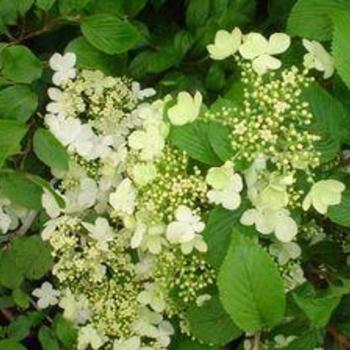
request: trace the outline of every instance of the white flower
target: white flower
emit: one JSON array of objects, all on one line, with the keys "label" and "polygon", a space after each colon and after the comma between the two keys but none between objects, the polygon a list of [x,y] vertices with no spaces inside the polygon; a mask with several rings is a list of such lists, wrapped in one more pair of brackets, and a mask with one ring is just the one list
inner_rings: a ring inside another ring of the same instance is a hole
[{"label": "white flower", "polygon": [[329,54],[319,42],[315,41],[310,41],[304,38],[302,42],[308,53],[304,57],[304,64],[306,68],[311,69],[315,69],[321,72],[324,72],[324,79],[330,78],[333,74],[335,69],[334,66],[334,61],[333,57]]},{"label": "white flower", "polygon": [[130,135],[128,139],[128,143],[131,149],[135,150],[140,151],[140,160],[151,160],[162,154],[162,151],[165,145],[165,137],[160,129],[158,125],[150,125],[144,130],[136,130]]},{"label": "white flower", "polygon": [[243,190],[243,182],[239,174],[234,173],[233,166],[232,162],[228,161],[221,167],[216,167],[209,169],[206,179],[206,182],[214,188],[208,192],[207,196],[210,202],[217,204],[221,204],[225,208],[231,210],[235,210],[240,206],[241,200],[239,193]]},{"label": "white flower", "polygon": [[48,103],[46,107],[46,110],[50,113],[54,114],[55,115],[59,115],[63,117],[67,117],[67,111],[71,110],[70,109],[70,100],[66,98],[64,94],[60,89],[56,88],[49,88],[48,90],[48,94],[52,102]]},{"label": "white flower", "polygon": [[199,296],[198,296],[196,300],[196,305],[199,307],[203,306],[207,301],[211,300],[211,298],[212,298],[210,294],[203,294]]},{"label": "white flower", "polygon": [[64,311],[63,316],[74,323],[80,325],[85,324],[89,320],[91,316],[91,312],[90,312],[88,300],[86,296],[81,294],[79,295],[73,295],[70,290],[66,290],[64,294],[59,303],[59,305]]},{"label": "white flower", "polygon": [[90,347],[94,350],[100,349],[105,343],[106,342],[106,338],[96,330],[93,326],[89,324],[89,325],[80,328],[78,336],[78,342],[77,349],[80,350],[84,350]]},{"label": "white flower", "polygon": [[287,243],[279,242],[275,242],[277,243],[272,243],[269,247],[269,251],[271,255],[277,257],[279,265],[284,265],[290,260],[297,259],[301,254],[301,249],[299,245],[297,243],[293,242],[285,242]]},{"label": "white flower", "polygon": [[133,92],[137,99],[141,101],[147,98],[154,96],[156,93],[156,91],[152,88],[147,88],[142,90],[141,87],[140,83],[134,81],[132,84],[131,89],[132,87],[132,92]]},{"label": "white flower", "polygon": [[171,123],[178,126],[193,122],[199,115],[202,103],[202,97],[201,93],[197,91],[193,98],[188,92],[179,92],[177,99],[177,103],[168,110],[168,116]]},{"label": "white flower", "polygon": [[11,218],[8,214],[4,212],[2,208],[0,208],[0,229],[2,233],[6,234],[9,229],[10,229],[11,223],[12,222]]},{"label": "white flower", "polygon": [[184,243],[192,241],[195,237],[196,233],[200,233],[204,230],[205,226],[201,219],[198,215],[194,215],[191,209],[181,204],[176,210],[175,215],[176,220],[169,224],[167,228],[166,235],[170,243]]},{"label": "white flower", "polygon": [[76,61],[76,55],[73,53],[67,53],[63,55],[56,53],[50,58],[49,63],[51,69],[55,71],[52,78],[53,83],[58,86],[63,82],[68,81],[66,80],[74,79],[76,75],[76,69],[74,68]]},{"label": "white flower", "polygon": [[113,350],[140,350],[141,348],[141,341],[140,337],[136,336],[134,336],[126,340],[122,339],[114,341]]},{"label": "white flower", "polygon": [[170,336],[174,334],[175,332],[173,327],[170,322],[166,321],[163,321],[159,324],[158,329],[158,334],[156,338],[158,342],[162,347],[167,348],[170,344],[171,340]]},{"label": "white flower", "polygon": [[112,206],[117,212],[121,212],[123,214],[132,215],[134,211],[136,203],[136,190],[132,184],[131,179],[125,178],[119,185],[114,193],[110,194],[109,201]]},{"label": "white flower", "polygon": [[112,241],[113,241],[113,233],[112,229],[109,224],[107,219],[100,217],[95,220],[95,224],[94,225],[89,223],[83,222],[82,225],[89,231],[90,235],[90,237],[97,241],[97,247],[102,250],[104,251],[108,251],[108,243]]},{"label": "white flower", "polygon": [[286,348],[289,344],[297,338],[296,336],[290,336],[278,335],[274,337],[275,347],[278,349],[282,348]]},{"label": "white flower", "polygon": [[224,30],[219,30],[216,34],[214,44],[207,45],[207,49],[209,53],[211,58],[215,60],[222,60],[230,56],[235,54],[238,50],[241,44],[242,40],[242,34],[239,28],[235,28],[231,33]]},{"label": "white flower", "polygon": [[137,299],[140,304],[144,306],[148,306],[148,305],[156,312],[163,312],[166,306],[163,293],[161,287],[158,285],[154,283],[150,283],[145,286],[145,290],[139,293]]},{"label": "white flower", "polygon": [[202,235],[198,234],[196,234],[193,239],[187,242],[181,243],[181,245],[180,247],[183,254],[186,255],[190,254],[195,249],[202,253],[206,253],[208,249],[208,247]]},{"label": "white flower", "polygon": [[306,212],[312,205],[315,209],[315,210],[321,214],[326,214],[329,206],[340,204],[341,200],[341,193],[345,190],[345,186],[342,182],[335,180],[330,179],[328,180],[323,180],[319,181],[313,185],[310,191],[303,201],[303,208]]},{"label": "white flower", "polygon": [[157,171],[156,166],[152,163],[138,163],[133,166],[131,171],[133,180],[137,185],[141,187],[146,185],[154,180],[157,175]]},{"label": "white flower", "polygon": [[243,44],[240,46],[239,51],[243,58],[250,60],[252,60],[252,66],[255,71],[260,75],[264,74],[269,70],[275,70],[281,68],[281,61],[273,56],[285,52],[289,47],[291,42],[290,37],[286,34],[282,33],[278,33],[272,34],[268,41],[265,37],[258,33],[250,33],[244,37]]},{"label": "white flower", "polygon": [[240,220],[242,224],[247,226],[254,225],[259,232],[263,234],[269,234],[274,233],[277,238],[282,242],[289,242],[296,236],[298,228],[296,223],[290,216],[288,210],[284,209],[280,209],[276,211],[267,209],[253,208],[255,209],[249,209],[244,212]]},{"label": "white flower", "polygon": [[48,282],[44,282],[40,288],[36,289],[31,294],[38,298],[38,300],[37,304],[40,309],[44,309],[50,306],[50,305],[54,305],[58,304],[60,293],[59,291],[53,289],[52,285]]},{"label": "white flower", "polygon": [[49,190],[45,189],[44,190],[41,199],[42,204],[48,216],[53,219],[53,218],[57,218],[60,214],[61,213],[61,209],[54,196]]}]

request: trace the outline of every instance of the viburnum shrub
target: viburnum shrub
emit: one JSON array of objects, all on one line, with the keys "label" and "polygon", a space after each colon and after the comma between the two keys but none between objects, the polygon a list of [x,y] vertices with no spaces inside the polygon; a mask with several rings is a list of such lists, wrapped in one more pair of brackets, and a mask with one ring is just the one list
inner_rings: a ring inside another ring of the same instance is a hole
[{"label": "viburnum shrub", "polygon": [[[349,175],[350,115],[349,99],[350,71],[348,65],[350,2],[331,0],[268,1],[258,5],[255,1],[215,0],[166,1],[112,0],[7,1],[0,2],[1,33],[8,41],[1,43],[0,138],[0,226],[3,248],[0,255],[1,312],[0,350],[42,349],[47,350],[224,350],[323,350],[350,349],[350,179]],[[164,20],[172,18],[174,25]]]}]

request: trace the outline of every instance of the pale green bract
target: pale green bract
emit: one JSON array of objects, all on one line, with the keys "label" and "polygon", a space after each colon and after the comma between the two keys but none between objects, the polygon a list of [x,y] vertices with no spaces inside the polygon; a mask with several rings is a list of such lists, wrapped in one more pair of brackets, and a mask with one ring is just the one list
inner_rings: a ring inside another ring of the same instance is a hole
[{"label": "pale green bract", "polygon": [[320,180],[312,186],[311,190],[304,199],[303,204],[303,208],[306,212],[312,205],[316,211],[323,215],[327,213],[329,206],[338,205],[341,201],[341,194],[345,189],[345,185],[341,182],[337,180]]},{"label": "pale green bract", "polygon": [[189,123],[193,122],[199,115],[202,104],[202,97],[201,93],[197,91],[193,97],[187,92],[180,92],[177,97],[177,101],[176,104],[168,109],[168,116],[170,121],[173,125],[180,126]]}]

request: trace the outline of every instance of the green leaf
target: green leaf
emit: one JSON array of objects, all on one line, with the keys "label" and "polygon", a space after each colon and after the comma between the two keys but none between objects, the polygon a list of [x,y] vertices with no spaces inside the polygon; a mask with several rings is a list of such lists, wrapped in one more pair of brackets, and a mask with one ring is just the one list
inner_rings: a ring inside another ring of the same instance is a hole
[{"label": "green leaf", "polygon": [[42,73],[42,67],[41,62],[27,47],[23,46],[8,46],[2,51],[3,61],[3,66],[2,73],[5,78],[11,81],[19,83],[31,83],[36,80],[40,78]]},{"label": "green leaf", "polygon": [[91,0],[59,0],[59,7],[60,13],[64,15],[79,11],[85,8],[89,2]]},{"label": "green leaf", "polygon": [[38,96],[33,92],[29,86],[21,85],[16,85],[14,86],[8,87],[0,91],[0,118],[9,119],[15,119],[19,121],[24,122],[31,117],[37,108],[38,104]]},{"label": "green leaf", "polygon": [[27,350],[26,348],[19,343],[14,340],[10,339],[3,339],[5,340],[0,340],[0,350]]},{"label": "green leaf", "polygon": [[198,340],[207,344],[225,345],[234,339],[238,338],[242,333],[240,329],[234,324],[223,308],[218,297],[213,295],[210,300],[205,302],[203,306],[199,307],[194,305],[189,308],[186,315],[188,320],[191,334]]},{"label": "green leaf", "polygon": [[34,0],[15,0],[16,4],[17,10],[23,17],[26,13],[32,6],[34,2]]},{"label": "green leaf", "polygon": [[295,4],[297,0],[286,0],[282,1],[278,0],[270,0],[268,3],[268,10],[270,19],[278,23],[281,27],[285,28],[285,23],[289,14],[290,13],[292,8]]},{"label": "green leaf", "polygon": [[210,143],[215,152],[220,158],[223,162],[232,158],[234,154],[229,137],[229,128],[224,125],[220,123],[214,122],[210,122],[209,133],[209,137]]},{"label": "green leaf", "polygon": [[174,48],[176,52],[178,57],[183,57],[188,51],[191,47],[194,41],[193,37],[192,36],[188,31],[182,30],[175,35],[174,40]]},{"label": "green leaf", "polygon": [[205,85],[208,90],[211,90],[216,91],[221,89],[224,87],[226,79],[224,70],[220,64],[215,63],[210,66],[210,67],[205,78]]},{"label": "green leaf", "polygon": [[124,0],[124,6],[125,10],[128,15],[128,16],[133,17],[137,16],[142,9],[144,8],[147,3],[147,0]]},{"label": "green leaf", "polygon": [[330,0],[299,0],[292,10],[288,22],[287,30],[289,34],[293,35],[321,41],[326,41],[332,39],[333,25],[330,16],[331,13],[336,10],[341,10],[350,11],[350,3],[346,1]]},{"label": "green leaf", "polygon": [[173,344],[173,342],[169,350],[220,350],[220,347],[215,345],[211,346],[212,345],[207,345],[201,344],[195,341],[188,338],[182,337]]},{"label": "green leaf", "polygon": [[16,257],[16,262],[19,267],[23,272],[26,278],[33,280],[37,280],[43,277],[51,268],[53,263],[53,259],[48,245],[41,240],[38,236],[32,236],[30,237],[22,237],[15,240],[12,248],[14,253]]},{"label": "green leaf", "polygon": [[18,288],[12,291],[12,297],[14,301],[17,305],[23,309],[24,309],[28,308],[30,304],[28,296],[21,288]]},{"label": "green leaf", "polygon": [[[20,148],[20,143],[26,132],[26,126],[16,121],[10,120],[4,120],[0,119],[0,167],[2,166],[7,157],[16,153]],[[1,103],[0,106],[1,109]]]},{"label": "green leaf", "polygon": [[8,328],[8,334],[9,338],[11,338],[15,340],[20,341],[24,339],[29,335],[30,331],[32,325],[30,321],[26,316],[22,315],[15,319],[11,322]]},{"label": "green leaf", "polygon": [[250,238],[240,235],[235,235],[232,240],[229,250],[219,272],[218,281],[219,294],[222,303],[225,309],[238,327],[247,332],[254,332],[266,327],[270,328],[276,325],[284,315],[286,303],[285,299],[283,281],[275,264],[267,252]]},{"label": "green leaf", "polygon": [[102,51],[109,54],[116,54],[125,52],[133,48],[137,45],[141,38],[139,33],[133,25],[126,21],[124,21],[115,16],[104,14],[99,15],[95,15],[84,18],[81,24],[81,28],[84,36],[93,46]]},{"label": "green leaf", "polygon": [[112,56],[104,53],[98,50],[93,46],[83,37],[79,37],[72,40],[66,48],[64,52],[74,52],[77,56],[77,66],[81,68],[87,69],[100,70],[106,74],[113,74],[115,70],[119,68],[124,65],[123,61],[124,55]]},{"label": "green leaf", "polygon": [[350,47],[350,43],[349,39],[350,33],[349,21],[350,11],[350,7],[348,12],[334,11],[332,15],[334,26],[333,42],[332,45],[333,50],[333,54],[335,61],[335,66],[340,76],[350,90],[350,68],[348,63],[348,58]]},{"label": "green leaf", "polygon": [[342,193],[342,200],[340,204],[334,206],[330,206],[328,210],[327,216],[336,224],[350,228],[350,191],[348,188],[346,191]]},{"label": "green leaf", "polygon": [[170,68],[178,63],[180,59],[177,53],[174,48],[171,46],[169,47],[162,47],[159,51],[151,53],[148,59],[147,71],[151,73],[160,73]]},{"label": "green leaf", "polygon": [[125,14],[123,1],[119,0],[118,1],[114,0],[101,0],[97,1],[90,1],[90,2],[85,10],[90,14],[104,14],[120,16],[126,15]]},{"label": "green leaf", "polygon": [[337,290],[327,290],[316,292],[310,284],[304,284],[296,290],[293,294],[293,298],[296,303],[300,308],[307,316],[310,320],[314,327],[319,328],[326,326],[333,312],[339,304],[342,297],[342,293],[337,292]]},{"label": "green leaf", "polygon": [[285,349],[286,350],[299,350],[314,349],[318,348],[322,345],[324,341],[324,337],[322,333],[320,331],[316,330],[310,330],[300,336],[289,344]]},{"label": "green leaf", "polygon": [[148,73],[148,69],[149,63],[153,56],[153,52],[149,51],[142,51],[142,52],[135,56],[133,60],[131,62],[129,68],[130,71],[132,76],[136,79],[141,79]]},{"label": "green leaf", "polygon": [[69,158],[65,148],[50,132],[44,129],[40,128],[36,132],[33,139],[33,143],[34,151],[40,160],[47,165],[52,168],[62,170],[68,170],[69,164]]},{"label": "green leaf", "polygon": [[2,251],[0,257],[0,284],[5,287],[11,289],[15,289],[20,286],[22,282],[24,277],[22,272],[16,261],[16,257],[12,250],[8,251]]},{"label": "green leaf", "polygon": [[54,321],[54,322],[53,326],[58,339],[59,339],[62,344],[68,349],[73,349],[77,339],[77,335],[78,333],[76,328],[72,322],[66,319],[59,315],[58,315]]},{"label": "green leaf", "polygon": [[244,207],[234,211],[230,211],[225,209],[221,207],[215,207],[210,213],[208,221],[204,233],[203,231],[204,238],[208,246],[208,251],[205,257],[208,262],[214,267],[218,269],[221,265],[224,259],[231,242],[233,227],[238,224],[241,216],[244,210]]},{"label": "green leaf", "polygon": [[50,9],[54,4],[56,0],[36,0],[36,4],[38,8],[43,9],[41,10],[46,11],[50,10]]},{"label": "green leaf", "polygon": [[20,206],[30,209],[39,211],[42,207],[41,202],[41,197],[43,192],[42,188],[31,180],[26,174],[18,172],[12,172],[10,173],[1,174],[0,179],[0,187],[3,193],[14,203]]},{"label": "green leaf", "polygon": [[210,125],[204,122],[200,121],[194,121],[196,122],[179,127],[172,127],[170,135],[171,142],[180,149],[187,152],[190,157],[203,163],[214,166],[220,165],[223,163],[214,151],[209,141],[209,133]]},{"label": "green leaf", "polygon": [[190,0],[186,13],[186,22],[187,26],[191,29],[194,29],[203,26],[206,22],[208,18],[210,11],[210,0]]},{"label": "green leaf", "polygon": [[314,117],[313,123],[310,127],[311,131],[321,136],[321,141],[315,144],[318,150],[322,153],[321,157],[321,161],[326,162],[334,159],[340,149],[342,142],[347,139],[350,131],[349,126],[349,115],[343,105],[326,91],[317,84],[311,84],[308,88],[304,89],[303,94],[304,98],[309,102],[312,113]]},{"label": "green leaf", "polygon": [[39,341],[41,345],[43,350],[60,350],[60,347],[58,341],[55,336],[54,332],[48,327],[44,325],[40,329],[38,335]]}]

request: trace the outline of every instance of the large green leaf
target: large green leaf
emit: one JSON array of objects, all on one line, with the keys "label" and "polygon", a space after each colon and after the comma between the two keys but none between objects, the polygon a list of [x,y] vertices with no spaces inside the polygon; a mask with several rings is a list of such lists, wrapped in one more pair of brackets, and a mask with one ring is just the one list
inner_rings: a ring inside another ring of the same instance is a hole
[{"label": "large green leaf", "polygon": [[308,38],[322,41],[323,40],[328,40],[332,39],[333,27],[332,21],[329,15],[335,10],[344,10],[350,11],[350,4],[348,1],[330,0],[299,0],[292,10],[288,22],[287,30],[289,34]]},{"label": "large green leaf", "polygon": [[0,120],[0,167],[2,166],[7,157],[11,155],[16,153],[20,148],[20,142],[25,134],[27,129],[25,125],[16,121],[10,120]]},{"label": "large green leaf", "polygon": [[329,207],[327,215],[334,223],[350,228],[350,189],[347,189],[342,195],[342,200],[340,204],[339,205],[331,206]]},{"label": "large green leaf", "polygon": [[312,125],[310,127],[311,131],[321,136],[321,141],[316,143],[316,146],[322,154],[320,160],[325,162],[334,159],[340,149],[341,144],[349,137],[350,127],[349,118],[349,114],[340,101],[335,98],[317,84],[311,84],[308,88],[304,89],[303,94],[304,98],[309,102],[312,113],[314,117]]},{"label": "large green leaf", "polygon": [[64,170],[68,170],[69,162],[69,158],[65,148],[50,132],[42,128],[37,130],[35,134],[33,139],[33,143],[34,151],[40,160],[50,167],[55,169]]},{"label": "large green leaf", "polygon": [[85,8],[86,7],[90,0],[59,0],[59,7],[61,14],[65,15],[73,12],[79,11]]},{"label": "large green leaf", "polygon": [[310,320],[314,327],[320,328],[325,326],[328,322],[333,312],[340,302],[343,294],[335,290],[325,290],[320,292],[316,292],[311,285],[305,284],[299,288],[293,294],[293,298],[296,303],[305,313]]},{"label": "large green leaf", "polygon": [[37,108],[38,104],[38,96],[33,92],[29,86],[23,85],[16,85],[14,86],[8,87],[0,91],[0,118],[9,119],[15,119],[19,121],[25,122],[34,113]]},{"label": "large green leaf", "polygon": [[190,307],[186,314],[189,324],[191,334],[197,339],[207,344],[225,345],[242,334],[241,330],[234,324],[223,308],[218,297],[213,295],[210,300],[205,302],[203,306],[195,306]]},{"label": "large green leaf", "polygon": [[38,335],[39,341],[41,345],[43,350],[60,350],[60,346],[58,341],[55,336],[54,332],[48,327],[44,325],[40,328]]},{"label": "large green leaf", "polygon": [[54,321],[53,326],[54,329],[58,339],[60,340],[65,347],[69,349],[74,348],[74,345],[76,341],[78,332],[73,322],[70,321],[58,314]]},{"label": "large green leaf", "polygon": [[26,208],[34,210],[40,210],[42,206],[41,203],[41,198],[43,191],[42,187],[31,180],[30,176],[24,173],[18,172],[12,172],[8,173],[2,173],[0,176],[0,187],[2,191],[13,203]]},{"label": "large green leaf", "polygon": [[135,47],[135,46],[141,39],[140,35],[136,28],[130,23],[115,16],[104,14],[99,14],[84,18],[81,24],[81,28],[84,36],[93,46],[102,51],[109,54],[116,54],[125,52]]},{"label": "large green leaf", "polygon": [[348,11],[349,12],[335,11],[332,13],[332,17],[334,25],[333,46],[333,55],[335,60],[335,64],[337,71],[342,79],[350,90],[350,68],[349,63],[350,41],[349,39],[350,35],[349,16],[350,18],[350,7]]},{"label": "large green leaf", "polygon": [[48,11],[54,4],[56,0],[36,0],[36,3],[37,7],[45,11]]},{"label": "large green leaf", "polygon": [[0,256],[0,282],[1,286],[3,286],[7,288],[14,289],[18,288],[21,284],[24,278],[23,273],[20,269],[18,263],[17,265],[16,256],[12,250],[7,251],[1,251]]},{"label": "large green leaf", "polygon": [[243,212],[244,208],[242,206],[240,209],[233,211],[227,210],[221,207],[215,207],[210,213],[208,221],[205,230],[203,234],[206,242],[208,246],[208,251],[205,257],[208,262],[214,267],[218,269],[221,265],[224,259],[230,244],[231,239],[233,234],[233,228],[237,225],[239,225],[239,220]]},{"label": "large green leaf", "polygon": [[247,332],[252,332],[260,330],[267,327],[273,327],[280,321],[284,314],[286,303],[285,299],[283,281],[276,266],[268,253],[253,240],[243,235],[235,235],[232,239],[229,250],[219,272],[218,281],[219,295],[224,308],[238,327]]},{"label": "large green leaf", "polygon": [[190,0],[187,8],[186,15],[186,22],[188,27],[192,29],[194,29],[203,26],[206,22],[206,21],[210,14],[210,0]]},{"label": "large green leaf", "polygon": [[212,345],[214,346],[202,344],[196,341],[189,338],[182,337],[171,344],[170,350],[220,350],[220,346]]},{"label": "large green leaf", "polygon": [[5,340],[0,340],[0,350],[27,350],[25,347],[16,341],[12,339],[3,339]]},{"label": "large green leaf", "polygon": [[106,74],[113,74],[117,67],[119,72],[124,65],[122,61],[123,61],[124,55],[109,55],[102,52],[97,49],[93,46],[83,37],[77,37],[69,43],[65,50],[67,52],[74,52],[77,57],[77,66],[81,68],[88,69],[94,69],[100,70]]},{"label": "large green leaf", "polygon": [[13,246],[12,250],[15,255],[17,265],[23,273],[25,277],[32,280],[36,280],[42,278],[46,273],[50,271],[53,263],[53,259],[48,245],[42,241],[40,237],[36,236],[29,237],[22,237],[15,240]]},{"label": "large green leaf", "polygon": [[19,83],[31,83],[35,80],[40,79],[42,72],[42,67],[41,62],[27,47],[23,46],[8,46],[2,51],[3,63],[3,68],[2,73],[5,78],[11,81]]},{"label": "large green leaf", "polygon": [[126,12],[130,17],[134,17],[146,6],[147,2],[147,0],[124,0],[124,7]]},{"label": "large green leaf", "polygon": [[203,163],[214,166],[221,165],[222,161],[220,159],[214,151],[210,143],[209,138],[209,131],[210,125],[204,122],[200,121],[194,121],[196,122],[179,127],[173,127],[171,130],[170,138],[173,144],[182,150],[187,152],[189,156]]}]

